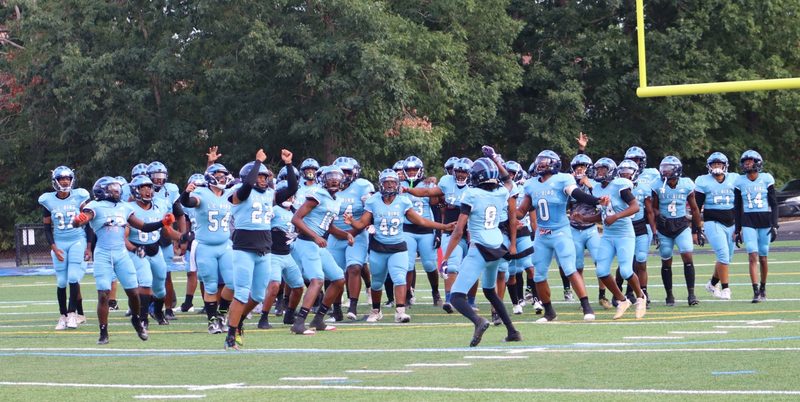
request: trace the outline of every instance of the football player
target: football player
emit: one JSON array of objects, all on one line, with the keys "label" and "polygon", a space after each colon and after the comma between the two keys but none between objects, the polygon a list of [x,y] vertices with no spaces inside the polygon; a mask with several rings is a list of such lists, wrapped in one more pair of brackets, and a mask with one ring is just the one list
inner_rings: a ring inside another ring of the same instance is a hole
[{"label": "football player", "polygon": [[536,235],[534,241],[534,254],[533,259],[535,271],[534,279],[538,294],[543,304],[545,315],[536,322],[550,322],[557,318],[551,303],[550,290],[547,280],[547,272],[554,253],[557,258],[579,297],[584,315],[584,320],[593,321],[595,316],[588,300],[583,280],[580,274],[577,275],[575,249],[566,208],[569,197],[590,205],[598,205],[600,200],[578,189],[574,176],[560,172],[561,158],[554,151],[546,150],[539,153],[529,169],[531,177],[525,184],[525,196],[518,209],[518,217],[522,217],[530,211],[536,211]]},{"label": "football player", "polygon": [[[220,311],[227,311],[233,297],[233,252],[230,237],[231,204],[224,193],[231,176],[223,164],[215,163],[206,169],[204,175],[206,187],[199,187],[191,181],[180,196],[180,202],[183,207],[194,208],[197,227],[195,234],[195,243],[192,248],[199,278],[204,283],[204,307],[208,320],[208,334],[218,334],[225,331],[223,319]],[[220,277],[226,285],[219,287]]]},{"label": "football player", "polygon": [[225,349],[232,348],[238,350],[243,344],[243,323],[246,317],[258,303],[263,302],[269,284],[276,294],[280,283],[280,273],[273,282],[271,255],[272,241],[271,232],[271,220],[273,216],[273,205],[287,200],[297,189],[297,178],[291,165],[292,153],[285,149],[281,150],[281,158],[287,169],[287,187],[280,193],[276,193],[273,188],[272,173],[263,163],[267,154],[260,148],[255,155],[255,160],[244,165],[240,171],[241,183],[233,187],[228,198],[232,206],[233,218],[236,227],[233,233],[234,297],[230,307],[228,323],[228,333],[224,342]]},{"label": "football player", "polygon": [[[344,273],[333,258],[327,248],[327,238],[329,233],[341,239],[347,239],[349,246],[354,244],[353,236],[331,224],[338,216],[341,201],[336,198],[345,174],[338,167],[329,166],[321,169],[320,184],[312,191],[306,194],[306,198],[300,209],[293,215],[292,222],[298,232],[298,238],[294,241],[295,253],[300,256],[303,275],[310,281],[300,309],[291,328],[291,333],[310,335],[316,331],[335,330],[336,326],[329,326],[324,322],[324,318],[333,302],[341,300],[344,284]],[[324,298],[311,322],[312,329],[306,329],[305,321],[310,310],[320,293],[324,280],[330,281],[330,285],[324,294]]]},{"label": "football player", "polygon": [[[675,302],[672,290],[672,271],[673,247],[678,247],[684,266],[684,273],[688,294],[688,303],[691,307],[700,303],[694,292],[695,278],[695,269],[693,263],[693,244],[702,245],[703,238],[697,235],[702,232],[702,224],[694,193],[695,185],[690,178],[682,177],[682,163],[676,156],[667,156],[661,161],[659,169],[661,178],[652,184],[652,199],[659,244],[659,250],[662,261],[661,272],[663,284],[667,294],[666,301],[666,306],[674,306]],[[687,217],[687,203],[690,207],[692,219],[692,228]]]},{"label": "football player", "polygon": [[[617,164],[609,158],[600,158],[594,165],[596,186],[593,187],[593,195],[600,197],[608,197],[610,202],[601,208],[601,216],[597,219],[603,223],[603,234],[597,249],[597,276],[612,293],[617,301],[616,313],[612,318],[617,319],[622,317],[627,309],[631,306],[631,302],[624,296],[611,274],[611,265],[616,255],[619,266],[621,277],[628,281],[637,296],[636,303],[636,319],[642,318],[646,312],[646,302],[636,274],[633,270],[633,263],[635,248],[635,233],[631,218],[639,209],[638,201],[632,193],[633,183],[628,179],[617,176]],[[633,172],[626,172],[629,176]]]},{"label": "football player", "polygon": [[[704,233],[716,256],[715,268],[711,279],[705,286],[706,290],[714,296],[724,300],[731,300],[731,290],[729,286],[729,275],[728,268],[734,252],[734,243],[733,238],[735,218],[734,199],[734,186],[739,174],[728,172],[729,164],[728,158],[722,152],[714,152],[707,159],[708,174],[698,177],[695,182],[696,186],[695,193],[696,202],[702,211],[704,224]],[[721,282],[721,290],[717,289],[716,285]]]},{"label": "football player", "polygon": [[369,258],[373,277],[372,286],[372,310],[367,318],[367,322],[376,322],[382,319],[381,304],[381,290],[388,274],[393,277],[394,293],[397,301],[395,311],[395,323],[408,323],[411,318],[406,312],[406,308],[403,302],[406,298],[406,275],[408,263],[406,240],[404,233],[403,216],[419,227],[443,230],[451,230],[454,224],[446,225],[426,219],[418,214],[408,197],[398,197],[399,187],[399,179],[393,170],[385,169],[379,177],[380,194],[372,195],[365,204],[363,213],[358,220],[351,212],[344,212],[344,221],[358,233],[370,225],[375,225],[375,233],[369,243]]},{"label": "football player", "polygon": [[[162,233],[156,231],[147,233],[134,228],[127,228],[126,245],[135,267],[139,286],[140,310],[139,315],[144,325],[148,327],[148,310],[152,301],[154,302],[153,315],[159,325],[167,325],[168,322],[164,315],[164,299],[166,295],[165,283],[167,272],[167,264],[164,259],[162,251],[158,244]],[[129,202],[130,207],[138,218],[147,223],[161,221],[168,212],[168,208],[163,199],[153,198],[153,184],[147,175],[139,175],[133,179],[129,185],[133,201]],[[174,234],[178,240],[179,234],[174,231],[164,231],[163,235]]]},{"label": "football player", "polygon": [[[655,229],[655,221],[651,221],[647,218],[655,215],[647,214],[646,211],[651,211],[653,207],[652,200],[652,189],[646,180],[640,180],[638,174],[639,168],[639,164],[631,160],[625,159],[618,165],[618,173],[619,177],[633,181],[633,186],[632,193],[636,198],[639,205],[639,209],[632,217],[632,221],[636,238],[634,260],[633,266],[649,307],[650,300],[647,290],[647,261],[649,249]],[[617,286],[621,285],[621,275],[618,275]]]},{"label": "football player", "polygon": [[112,177],[104,176],[96,181],[92,190],[94,200],[84,206],[81,213],[73,218],[73,227],[90,224],[97,238],[94,256],[94,273],[98,299],[97,311],[100,333],[97,344],[107,344],[109,340],[108,331],[108,299],[112,278],[114,274],[125,290],[132,311],[131,323],[140,339],[145,340],[149,338],[147,330],[142,324],[139,314],[140,310],[136,270],[125,247],[125,230],[128,225],[147,233],[159,230],[163,227],[170,227],[174,221],[174,215],[166,214],[161,221],[146,223],[135,216],[129,204],[120,202],[120,184]]},{"label": "football player", "polygon": [[[491,147],[484,147],[484,154],[493,158],[484,157],[476,160],[470,171],[471,187],[464,192],[461,199],[461,211],[444,256],[446,260],[450,257],[467,229],[470,234],[470,245],[466,256],[463,260],[452,288],[451,305],[475,325],[470,347],[475,347],[480,343],[483,335],[490,325],[489,321],[477,315],[467,301],[467,293],[480,277],[484,296],[488,299],[508,331],[504,341],[521,341],[522,337],[513,325],[503,303],[499,298],[495,290],[499,260],[509,252],[503,243],[503,237],[499,228],[500,210],[508,208],[509,190],[511,180],[502,165],[502,161]],[[508,228],[512,233],[512,238],[516,238],[516,222]],[[516,254],[516,244],[513,243],[511,253]]]},{"label": "football player", "polygon": [[[73,188],[75,183],[75,172],[67,166],[59,166],[52,171],[51,180],[55,192],[49,192],[41,195],[37,202],[42,206],[45,237],[51,249],[51,256],[56,274],[57,286],[57,297],[60,314],[55,330],[76,329],[80,323],[85,322],[80,294],[80,282],[86,271],[86,263],[91,257],[91,249],[87,243],[87,234],[83,229],[73,226],[72,222],[90,198],[88,191],[81,188]],[[67,304],[67,285],[69,289],[69,304]]]},{"label": "football player", "polygon": [[[347,241],[333,238],[329,241],[327,247],[339,267],[345,267],[345,275],[349,305],[346,317],[351,320],[357,320],[357,306],[361,288],[362,269],[367,260],[369,236],[367,232],[362,232],[354,237],[355,241],[353,246],[348,246]],[[374,186],[369,181],[359,178],[355,159],[348,157],[339,157],[333,164],[342,170],[344,177],[340,190],[336,193],[336,197],[340,202],[340,209],[337,213],[341,216],[348,213],[356,220],[360,219],[364,211],[364,203],[374,192]],[[333,307],[333,318],[338,321],[343,320],[340,303],[336,301]],[[352,227],[341,219],[333,222],[336,227],[343,231],[351,231]]]},{"label": "football player", "polygon": [[[762,172],[763,166],[763,160],[760,154],[752,149],[743,153],[739,161],[742,174],[736,179],[734,195],[736,211],[736,226],[735,231],[737,243],[744,242],[748,255],[750,276],[754,294],[752,302],[756,303],[766,301],[766,283],[768,271],[768,261],[769,243],[775,241],[777,237],[778,221],[778,211],[774,185],[774,179],[770,173]],[[758,276],[758,270],[760,266],[760,282]]]}]

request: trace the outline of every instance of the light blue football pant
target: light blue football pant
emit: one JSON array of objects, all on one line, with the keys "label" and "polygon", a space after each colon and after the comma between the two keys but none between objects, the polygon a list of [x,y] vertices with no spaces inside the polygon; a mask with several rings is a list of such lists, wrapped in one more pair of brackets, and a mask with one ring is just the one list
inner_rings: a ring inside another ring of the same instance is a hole
[{"label": "light blue football pant", "polygon": [[463,259],[459,273],[451,289],[451,294],[458,293],[467,294],[480,277],[482,282],[481,287],[485,289],[495,289],[499,264],[501,259],[490,262],[485,261],[475,244],[471,244],[467,252],[467,256]]},{"label": "light blue football pant", "polygon": [[270,272],[269,282],[280,282],[282,277],[290,288],[299,288],[305,286],[300,268],[296,262],[292,255],[284,255],[272,254],[271,261],[272,266]]},{"label": "light blue football pant", "polygon": [[746,250],[748,254],[754,253],[758,252],[758,256],[768,256],[769,250],[770,236],[769,232],[771,228],[760,228],[742,227],[742,235]]},{"label": "light blue football pant", "polygon": [[561,228],[552,230],[550,234],[537,233],[534,242],[534,247],[533,262],[535,270],[534,281],[538,283],[546,280],[548,275],[548,270],[554,254],[559,262],[565,275],[569,276],[576,272],[575,258],[575,247],[572,237],[571,228],[568,226]]},{"label": "light blue football pant", "polygon": [[370,269],[372,277],[371,289],[374,291],[381,291],[383,288],[388,275],[391,277],[394,286],[406,285],[406,278],[408,258],[406,251],[391,253],[383,253],[374,251],[370,251],[369,255]]},{"label": "light blue football pant", "polygon": [[234,298],[242,303],[247,303],[248,298],[252,298],[255,302],[259,303],[263,301],[272,267],[270,253],[260,254],[251,251],[237,250],[233,250],[234,275],[233,279],[234,289]]},{"label": "light blue football pant", "polygon": [[334,236],[329,236],[328,240],[327,249],[335,260],[336,264],[344,269],[353,265],[359,265],[363,266],[367,260],[369,235],[366,231],[362,231],[361,233],[354,237],[354,242],[353,246],[349,246],[346,240],[339,239]]},{"label": "light blue football pant", "polygon": [[161,249],[157,254],[153,256],[138,257],[134,252],[128,252],[136,270],[137,280],[140,287],[145,287],[152,288],[154,296],[160,299],[166,296],[165,282],[166,280],[167,266],[164,260]]},{"label": "light blue football pant", "polygon": [[435,272],[437,269],[437,253],[433,246],[435,237],[433,233],[421,234],[403,232],[403,237],[407,245],[407,267],[409,272],[414,270],[416,261],[417,254],[419,254],[425,272]]},{"label": "light blue football pant", "polygon": [[596,224],[588,229],[580,230],[570,227],[572,233],[572,237],[576,252],[576,269],[581,271],[584,267],[584,250],[587,248],[592,259],[597,265],[598,255],[598,250],[600,246],[600,236]]},{"label": "light blue football pant", "polygon": [[84,255],[87,244],[86,238],[84,238],[70,242],[62,242],[56,241],[56,247],[64,252],[64,261],[58,261],[54,252],[51,250],[51,254],[57,281],[57,287],[62,288],[66,288],[68,283],[79,283],[85,274],[87,268],[87,264],[84,260]]},{"label": "light blue football pant", "polygon": [[107,250],[97,247],[94,253],[94,262],[93,266],[96,288],[99,291],[111,290],[111,284],[114,279],[118,279],[123,288],[127,290],[137,288],[138,286],[136,270],[127,250],[123,248],[118,250]]},{"label": "light blue football pant", "polygon": [[344,274],[343,270],[336,262],[330,253],[326,248],[320,248],[315,242],[297,238],[294,242],[294,247],[293,254],[299,257],[298,262],[303,272],[303,276],[310,280],[314,279],[334,281],[340,280],[344,278]]},{"label": "light blue football pant", "polygon": [[597,269],[596,273],[598,278],[604,278],[610,275],[612,263],[616,255],[620,271],[621,276],[627,280],[633,275],[633,262],[635,250],[635,237],[622,237],[604,235],[601,239],[598,251]]},{"label": "light blue football pant", "polygon": [[198,241],[192,249],[194,256],[199,279],[204,283],[205,292],[210,295],[216,294],[218,290],[220,277],[228,288],[234,288],[233,257],[232,243],[228,242],[217,244],[205,244]]},{"label": "light blue football pant", "polygon": [[673,249],[677,244],[680,254],[693,252],[693,241],[691,233],[691,229],[687,227],[676,236],[674,238],[666,236],[660,233],[657,234],[660,242],[659,252],[662,260],[672,259],[673,254]]},{"label": "light blue football pant", "polygon": [[704,232],[709,244],[715,252],[717,262],[727,265],[731,262],[734,252],[734,242],[733,237],[734,229],[734,225],[726,226],[716,221],[706,221],[704,225]]},{"label": "light blue football pant", "polygon": [[[463,236],[454,249],[447,261],[447,273],[458,273],[463,259],[466,255],[468,248],[466,240]],[[447,233],[443,233],[442,237],[441,246],[443,250],[447,250],[451,238],[451,234]]]}]

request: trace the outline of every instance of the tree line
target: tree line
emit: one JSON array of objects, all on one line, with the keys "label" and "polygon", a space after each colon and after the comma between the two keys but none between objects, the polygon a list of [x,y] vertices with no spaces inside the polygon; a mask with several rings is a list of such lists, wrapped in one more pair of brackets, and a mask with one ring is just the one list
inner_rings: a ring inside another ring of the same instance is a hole
[{"label": "tree line", "polygon": [[[229,169],[237,169],[262,146],[277,163],[279,148],[290,148],[299,158],[312,157],[328,163],[340,154],[358,158],[368,179],[408,154],[423,158],[430,174],[440,174],[442,161],[453,155],[475,157],[480,144],[491,144],[526,167],[539,151],[549,147],[569,159],[576,150],[574,138],[581,131],[590,134],[589,155],[619,158],[630,144],[647,149],[651,167],[668,153],[682,157],[688,174],[702,173],[708,153],[723,150],[734,163],[743,150],[754,147],[765,157],[765,167],[781,182],[791,178],[800,163],[797,152],[800,92],[782,91],[645,99],[634,96],[638,83],[635,0],[578,1],[564,0],[353,0],[193,1],[0,0],[0,201],[6,208],[0,219],[0,250],[13,247],[13,223],[40,221],[36,197],[50,188],[50,170],[61,163],[76,169],[80,186],[89,187],[99,175],[128,175],[134,163],[160,160],[169,167],[171,180],[182,186],[189,174],[203,170],[206,150],[212,144],[220,145]],[[645,4],[649,85],[797,77],[800,64],[800,1],[711,0],[701,1],[646,0]]]}]

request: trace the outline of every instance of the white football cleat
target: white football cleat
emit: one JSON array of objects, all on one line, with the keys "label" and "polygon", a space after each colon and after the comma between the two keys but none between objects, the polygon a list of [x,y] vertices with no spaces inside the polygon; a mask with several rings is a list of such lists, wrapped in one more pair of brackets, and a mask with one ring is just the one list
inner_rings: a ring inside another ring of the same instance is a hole
[{"label": "white football cleat", "polygon": [[646,298],[637,298],[636,301],[635,316],[638,320],[644,317],[646,313],[647,309],[646,302]]},{"label": "white football cleat", "polygon": [[596,317],[595,314],[591,313],[586,313],[588,314],[584,314],[583,320],[586,321],[594,321]]},{"label": "white football cleat", "polygon": [[719,298],[723,300],[731,300],[731,289],[729,288],[725,288],[720,291],[720,294]]},{"label": "white football cleat", "polygon": [[554,321],[558,318],[554,317],[551,319],[545,316],[546,317],[542,317],[535,321],[537,323],[549,323]]},{"label": "white football cleat", "polygon": [[705,284],[705,290],[707,291],[713,296],[717,298],[721,298],[721,294],[720,290],[715,287],[715,286],[711,284],[711,280]]},{"label": "white football cleat", "polygon": [[383,315],[380,309],[372,309],[371,313],[369,315],[366,320],[366,322],[377,322],[383,319]]},{"label": "white football cleat", "polygon": [[67,316],[61,315],[55,328],[55,330],[63,330],[67,329]]},{"label": "white football cleat", "polygon": [[622,317],[627,310],[632,304],[627,298],[623,301],[618,301],[617,304],[616,312],[613,317],[613,319],[618,319]]},{"label": "white football cleat", "polygon": [[397,308],[396,309],[395,317],[394,319],[396,323],[406,323],[410,322],[411,318],[408,314],[405,313],[405,307],[399,307]]},{"label": "white football cleat", "polygon": [[350,320],[354,321],[358,319],[358,317],[355,312],[348,311],[346,315],[347,319]]},{"label": "white football cleat", "polygon": [[543,307],[542,303],[538,300],[536,300],[533,305],[535,313],[537,315],[542,313],[543,311]]},{"label": "white football cleat", "polygon": [[68,314],[66,321],[66,327],[70,329],[75,329],[78,327],[77,316],[76,318],[76,313],[73,312]]},{"label": "white football cleat", "polygon": [[514,305],[512,310],[513,314],[518,315],[523,314],[523,306],[520,304],[516,304],[518,305]]},{"label": "white football cleat", "polygon": [[79,324],[85,324],[87,321],[85,317],[85,315],[81,315],[76,313],[76,317],[78,325]]}]

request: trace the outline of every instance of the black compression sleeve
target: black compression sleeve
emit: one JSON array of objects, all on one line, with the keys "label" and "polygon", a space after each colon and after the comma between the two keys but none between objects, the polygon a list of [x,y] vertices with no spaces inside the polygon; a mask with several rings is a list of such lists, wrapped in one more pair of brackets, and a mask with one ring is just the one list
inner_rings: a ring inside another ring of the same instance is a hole
[{"label": "black compression sleeve", "polygon": [[704,204],[706,197],[705,193],[701,193],[697,191],[695,191],[695,198],[698,208],[702,208]]},{"label": "black compression sleeve", "polygon": [[291,164],[286,164],[287,173],[286,174],[287,186],[286,188],[276,192],[275,197],[275,204],[279,205],[285,201],[297,192],[298,188],[298,181],[294,169]]},{"label": "black compression sleeve", "polygon": [[623,201],[629,204],[632,200],[636,199],[636,198],[632,193],[631,189],[626,189],[621,190],[620,194]]},{"label": "black compression sleeve", "polygon": [[460,213],[469,216],[471,212],[471,206],[467,204],[463,204],[463,202],[460,207]]},{"label": "black compression sleeve", "polygon": [[42,207],[42,211],[43,217],[50,217],[51,215],[51,214],[50,210],[43,206]]},{"label": "black compression sleeve", "polygon": [[239,200],[242,201],[246,200],[249,196],[252,190],[256,185],[261,164],[260,160],[255,160],[251,169],[246,177],[242,178],[242,184],[237,190],[236,195]]},{"label": "black compression sleeve", "polygon": [[145,223],[140,231],[144,232],[152,232],[160,229],[163,227],[163,223],[160,221],[156,222]]},{"label": "black compression sleeve", "polygon": [[767,190],[768,204],[771,210],[771,226],[778,229],[778,209],[776,192],[774,186],[770,185]]},{"label": "black compression sleeve", "polygon": [[735,215],[734,213],[735,221],[735,232],[740,232],[742,227],[743,209],[743,204],[741,191],[738,189],[734,189],[734,203]]},{"label": "black compression sleeve", "polygon": [[172,206],[173,211],[173,215],[177,218],[179,218],[185,215],[185,214],[181,205],[180,202],[176,200],[177,201],[173,203],[173,208]]},{"label": "black compression sleeve", "polygon": [[190,197],[188,192],[184,191],[179,198],[179,200],[182,206],[189,208],[193,208],[197,207],[198,203],[197,200]]},{"label": "black compression sleeve", "polygon": [[577,188],[575,188],[570,195],[577,201],[581,203],[588,204],[596,207],[599,203],[599,199],[589,194],[588,194]]},{"label": "black compression sleeve", "polygon": [[46,223],[48,224],[44,224],[44,230],[45,230],[44,234],[47,241],[49,245],[51,245],[55,244],[53,232],[52,223]]}]

